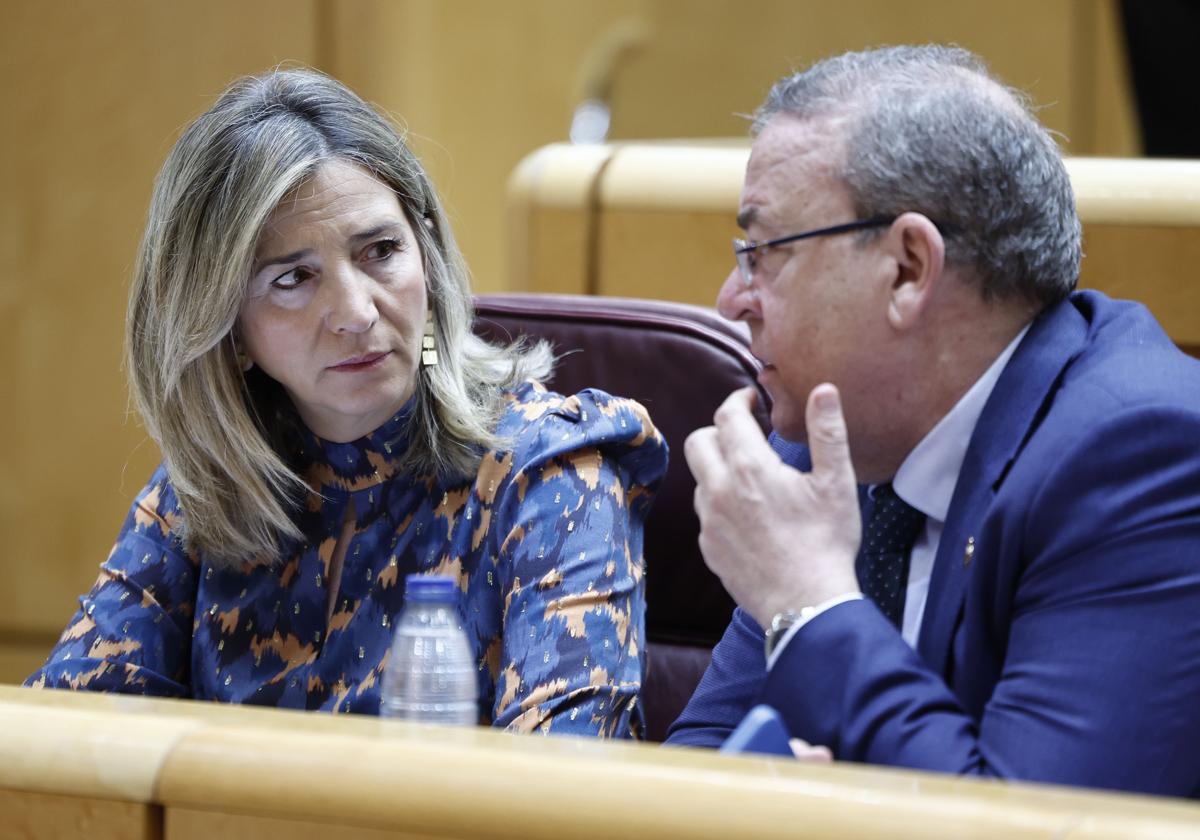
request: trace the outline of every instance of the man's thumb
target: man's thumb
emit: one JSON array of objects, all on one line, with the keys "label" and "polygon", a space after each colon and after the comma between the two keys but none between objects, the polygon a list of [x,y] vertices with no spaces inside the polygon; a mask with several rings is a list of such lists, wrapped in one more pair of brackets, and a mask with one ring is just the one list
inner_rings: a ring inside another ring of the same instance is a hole
[{"label": "man's thumb", "polygon": [[813,467],[815,474],[847,473],[853,483],[853,468],[851,463],[847,431],[838,390],[833,384],[825,383],[814,388],[809,397],[806,410],[806,421],[808,441]]}]

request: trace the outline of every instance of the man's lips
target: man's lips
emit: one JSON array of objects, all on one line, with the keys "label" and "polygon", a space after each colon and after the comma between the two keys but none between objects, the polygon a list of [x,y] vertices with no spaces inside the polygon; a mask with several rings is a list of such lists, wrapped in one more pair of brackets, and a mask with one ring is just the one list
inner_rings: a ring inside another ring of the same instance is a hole
[{"label": "man's lips", "polygon": [[391,351],[380,351],[363,354],[346,359],[330,367],[330,370],[352,372],[369,369],[379,364],[389,355]]}]

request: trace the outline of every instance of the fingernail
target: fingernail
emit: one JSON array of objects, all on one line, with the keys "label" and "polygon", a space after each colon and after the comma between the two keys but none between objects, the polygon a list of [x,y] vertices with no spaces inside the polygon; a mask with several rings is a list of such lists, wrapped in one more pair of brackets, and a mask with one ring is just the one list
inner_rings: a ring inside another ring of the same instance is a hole
[{"label": "fingernail", "polygon": [[837,392],[833,391],[826,391],[818,394],[816,398],[817,407],[820,412],[827,415],[833,415],[837,413],[839,409],[839,401]]}]

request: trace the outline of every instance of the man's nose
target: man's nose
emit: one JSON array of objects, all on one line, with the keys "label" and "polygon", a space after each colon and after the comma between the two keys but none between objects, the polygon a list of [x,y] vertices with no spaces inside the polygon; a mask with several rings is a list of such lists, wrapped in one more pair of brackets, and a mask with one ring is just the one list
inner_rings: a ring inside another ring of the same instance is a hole
[{"label": "man's nose", "polygon": [[719,292],[717,300],[717,309],[724,318],[732,321],[745,320],[758,315],[758,298],[756,290],[745,282],[739,269],[735,266],[726,278]]},{"label": "man's nose", "polygon": [[374,280],[365,273],[350,265],[341,265],[336,268],[326,284],[327,302],[326,321],[329,329],[336,333],[360,333],[369,330],[378,320],[379,315],[374,296]]}]

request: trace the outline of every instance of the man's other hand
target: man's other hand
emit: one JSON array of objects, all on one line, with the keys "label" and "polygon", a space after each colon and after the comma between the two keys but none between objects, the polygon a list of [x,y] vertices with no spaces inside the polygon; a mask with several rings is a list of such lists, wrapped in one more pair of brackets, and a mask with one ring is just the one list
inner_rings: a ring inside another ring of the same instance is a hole
[{"label": "man's other hand", "polygon": [[859,591],[853,564],[862,532],[856,485],[838,391],[832,384],[821,384],[812,390],[805,411],[813,470],[804,474],[784,464],[770,447],[752,415],[756,392],[749,388],[733,392],[714,414],[715,425],[694,431],[685,442],[685,456],[697,484],[694,505],[701,522],[699,544],[707,565],[718,575],[730,595],[764,628],[776,613],[816,605],[831,598]]},{"label": "man's other hand", "polygon": [[815,746],[799,738],[791,738],[788,743],[796,760],[806,763],[823,764],[833,763],[833,756],[831,750],[824,746]]}]

